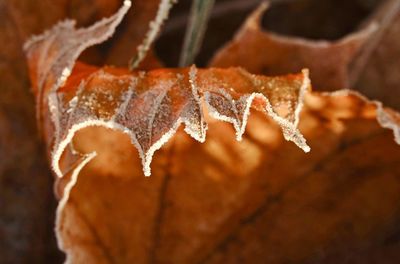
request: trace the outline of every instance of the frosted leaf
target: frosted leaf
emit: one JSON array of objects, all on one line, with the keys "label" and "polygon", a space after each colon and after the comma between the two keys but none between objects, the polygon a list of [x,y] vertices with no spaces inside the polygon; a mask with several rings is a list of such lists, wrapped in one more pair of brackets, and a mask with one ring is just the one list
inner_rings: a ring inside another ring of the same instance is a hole
[{"label": "frosted leaf", "polygon": [[[107,143],[109,133],[100,136],[99,130],[88,128],[89,137],[76,133],[83,129],[92,126],[101,126],[127,134],[141,157],[145,176],[151,175],[150,165],[154,152],[170,139],[182,124],[186,132],[201,143],[205,140],[207,125],[203,117],[202,105],[206,105],[213,117],[232,123],[239,141],[245,131],[247,120],[252,109],[262,111],[279,125],[286,139],[292,141],[305,151],[310,150],[297,126],[304,96],[310,85],[307,71],[292,75],[273,77],[253,75],[240,68],[220,69],[198,69],[194,67],[179,69],[161,69],[144,72],[132,71],[125,69],[106,67],[100,69],[74,62],[81,46],[70,52],[63,53],[64,45],[56,45],[59,31],[50,32],[44,39],[38,38],[26,46],[36,95],[40,99],[38,111],[43,117],[43,125],[48,145],[52,150],[52,166],[57,176],[65,183],[56,216],[56,231],[60,248],[67,252],[67,261],[73,262],[72,256],[77,239],[84,236],[75,236],[66,226],[76,228],[76,222],[69,220],[68,200],[70,195],[76,195],[80,188],[71,193],[81,171],[88,164],[88,174],[96,175],[87,183],[93,190],[100,186],[95,181],[101,182],[101,178],[106,178],[104,189],[100,189],[94,202],[109,211],[99,197],[110,190],[108,183],[117,183],[115,187],[120,191],[120,187],[128,187],[139,182],[123,179],[122,186],[116,181],[107,179],[121,175],[108,175],[109,171],[103,171],[111,155],[124,159],[126,148],[115,149],[110,152],[107,144],[100,144],[106,148],[99,148],[110,155],[99,155],[96,159],[96,153],[91,150],[79,152],[79,148],[86,144],[93,144],[95,149],[99,137]],[[245,176],[250,174],[257,176],[258,171],[265,171],[264,158],[250,165],[242,163],[251,163],[263,154],[262,144],[253,149],[249,144],[251,155],[244,155],[237,159],[230,159],[226,152],[232,150],[233,146],[229,143],[223,148],[227,151],[212,153],[227,161],[223,163],[215,162],[212,155],[207,164],[214,163],[218,166],[219,175],[225,174],[226,178],[210,177],[212,184],[217,184],[218,193],[222,190],[223,195],[213,195],[217,200],[231,200],[231,205],[242,196],[233,197],[230,190],[219,184],[237,178],[241,182],[261,177],[234,177],[223,169],[236,161],[241,162],[239,166],[232,166],[231,171],[247,166],[244,173],[236,174]],[[393,130],[399,144],[399,115],[375,103],[376,117],[381,125]],[[71,44],[84,45],[88,35],[76,33],[85,31],[72,28],[63,37],[80,39],[75,43],[66,42],[65,47],[75,47]],[[107,35],[116,24],[111,23],[99,28],[97,33],[90,37],[99,39]],[[158,199],[159,185],[151,183],[156,191],[152,193],[139,184],[137,191],[143,188],[144,197],[153,196]],[[146,199],[126,199],[139,196],[126,196],[118,194],[122,201],[129,203],[129,207],[118,208],[132,208],[131,200],[142,200],[147,203]],[[127,171],[132,175],[136,174],[136,163],[131,163],[134,168],[132,172],[123,165],[116,174]],[[123,219],[122,225],[132,226],[125,216],[121,217],[110,214],[115,219]],[[202,167],[206,155],[200,152],[196,160]],[[192,225],[197,229],[207,223],[201,219]],[[57,67],[53,65],[67,61],[71,66],[66,67]],[[237,155],[244,144],[230,153],[231,157]],[[192,154],[193,149],[206,149],[190,147],[182,153]],[[118,139],[110,142],[121,142],[119,133],[112,133]],[[286,154],[292,154],[290,148],[288,153],[284,153],[282,163],[287,160]],[[205,185],[195,181],[195,185],[202,189]],[[81,199],[93,200],[84,193]],[[350,97],[350,92],[344,91],[344,98]],[[214,135],[220,138],[225,137],[217,131]],[[356,103],[360,101],[359,95],[352,94],[356,99]],[[122,164],[110,162],[113,173],[115,168],[114,164]],[[131,241],[131,232],[126,232],[127,236]],[[180,173],[192,168],[185,168],[186,163]],[[95,213],[90,215],[96,217],[103,215]],[[98,172],[106,177],[96,177]],[[102,225],[96,225],[97,230],[101,230]],[[101,169],[96,168],[96,163],[101,165]],[[319,112],[314,112],[311,116],[317,116]],[[248,194],[240,188],[240,193]],[[81,239],[84,243],[91,240]],[[97,206],[85,206],[91,209]],[[105,222],[109,227],[109,222],[107,218]],[[317,123],[312,128],[319,128]],[[289,150],[285,146],[281,150]],[[196,200],[200,200],[195,192]],[[124,249],[129,248],[122,243]],[[339,107],[333,109],[338,112]],[[305,117],[311,114],[306,112]],[[41,80],[38,84],[38,76]]]},{"label": "frosted leaf", "polygon": [[44,88],[45,81],[53,81],[55,82],[51,88],[59,87],[68,77],[77,58],[83,50],[93,45],[101,43],[113,35],[115,29],[121,21],[131,5],[131,0],[125,0],[123,5],[117,13],[96,23],[90,27],[86,28],[75,29],[76,22],[72,20],[66,20],[57,24],[52,28],[39,36],[34,36],[25,43],[24,50],[26,51],[31,72],[35,73],[37,77],[35,85],[39,90]]},{"label": "frosted leaf", "polygon": [[248,106],[252,103],[247,100],[251,97],[247,95],[242,97],[238,100],[234,100],[228,93],[221,89],[218,93],[205,92],[205,100],[209,108],[211,114],[214,118],[228,122],[232,123],[236,131],[237,140],[241,140],[246,124],[245,120],[247,117],[249,110]]},{"label": "frosted leaf", "polygon": [[74,123],[79,122],[83,119],[88,117],[96,119],[107,120],[111,119],[116,114],[116,110],[124,99],[124,94],[127,93],[130,86],[133,81],[131,76],[127,75],[119,76],[115,76],[104,71],[101,70],[89,76],[87,80],[81,84],[85,88],[81,91],[78,91],[77,95],[68,103],[71,107],[71,103],[75,106],[70,113],[69,119]]},{"label": "frosted leaf", "polygon": [[[306,152],[310,150],[299,130],[296,128],[299,120],[299,116],[305,91],[309,88],[308,70],[304,70],[302,74],[294,75],[288,75],[284,77],[269,77],[253,75],[240,68],[220,69],[215,69],[201,71],[198,84],[200,90],[205,91],[205,100],[209,107],[211,115],[218,119],[232,123],[236,131],[236,136],[239,141],[244,131],[249,113],[250,107],[255,99],[257,109],[266,111],[282,128],[286,140],[292,141]],[[243,95],[240,94],[246,91],[254,92]]]},{"label": "frosted leaf", "polygon": [[146,175],[150,175],[150,163],[154,152],[162,146],[175,132],[181,123],[185,123],[185,129],[191,136],[200,141],[204,141],[206,125],[203,120],[200,102],[197,95],[190,83],[188,76],[188,69],[181,70],[158,70],[149,72],[141,78],[136,89],[136,97],[132,98],[127,104],[124,114],[119,116],[115,121],[125,127],[130,131],[133,142],[138,149],[143,162],[144,170]]},{"label": "frosted leaf", "polygon": [[[309,81],[307,71],[294,75],[271,77],[252,75],[239,68],[221,69],[198,69],[193,66],[191,68],[154,70],[146,72],[129,72],[125,69],[103,68],[86,75],[80,83],[71,79],[57,93],[58,98],[62,98],[62,116],[68,121],[63,121],[62,133],[53,156],[53,166],[59,177],[64,175],[58,164],[61,156],[76,132],[88,126],[103,126],[121,131],[129,135],[133,144],[138,150],[141,157],[145,175],[150,175],[150,165],[154,152],[170,139],[181,124],[185,124],[185,132],[203,143],[207,126],[203,118],[202,99],[206,102],[212,116],[218,119],[232,123],[236,131],[238,141],[245,131],[248,116],[251,108],[263,111],[281,126],[284,137],[294,143],[307,152],[309,148],[297,127],[299,120],[299,113],[303,104],[303,97],[309,86]],[[393,120],[396,116],[384,109],[376,103],[379,121],[382,126],[393,129],[398,139],[399,127]],[[351,93],[346,90],[340,93]]]},{"label": "frosted leaf", "polygon": [[[103,126],[118,130],[129,135],[133,144],[137,149],[142,160],[145,175],[150,175],[150,165],[154,152],[170,139],[182,123],[185,125],[185,131],[198,141],[203,142],[205,138],[207,126],[204,120],[201,102],[203,97],[209,107],[210,113],[218,119],[231,122],[236,130],[238,141],[242,137],[251,107],[264,111],[281,125],[285,138],[294,142],[307,152],[308,148],[304,139],[296,127],[298,120],[298,112],[301,107],[302,94],[309,86],[309,82],[307,72],[285,77],[267,77],[252,75],[239,68],[225,69],[198,69],[194,67],[178,69],[162,69],[145,72],[130,72],[125,69],[108,68],[96,69],[81,64],[77,64],[70,79],[56,93],[59,103],[60,118],[58,122],[60,126],[60,134],[55,136],[55,148],[53,152],[53,167],[56,173],[60,177],[64,174],[59,164],[62,155],[77,131],[89,126]],[[281,96],[273,95],[280,92]],[[75,158],[70,160],[75,163]]]},{"label": "frosted leaf", "polygon": [[[280,125],[286,139],[294,142],[305,151],[310,150],[303,137],[296,127],[304,91],[309,87],[308,72],[284,77],[267,77],[253,75],[240,68],[199,70],[194,67],[178,69],[165,69],[142,72],[106,67],[101,69],[75,62],[79,53],[89,46],[109,38],[129,6],[126,1],[124,6],[112,17],[105,19],[91,27],[83,29],[75,29],[73,21],[62,22],[40,37],[35,37],[25,45],[31,72],[41,78],[33,78],[39,113],[53,125],[54,130],[47,133],[54,137],[48,140],[53,147],[52,156],[52,166],[56,174],[61,177],[80,160],[82,156],[74,152],[75,158],[69,158],[69,165],[64,162],[64,168],[60,168],[60,161],[67,147],[73,150],[72,141],[76,132],[89,126],[103,126],[121,131],[129,135],[133,144],[137,148],[142,161],[145,175],[150,175],[150,165],[154,152],[170,139],[183,122],[187,133],[200,142],[204,142],[207,128],[203,115],[202,98],[204,98],[212,115],[217,118],[232,123],[236,131],[236,136],[239,141],[244,132],[251,107],[264,111]],[[48,104],[48,110],[40,106],[43,102]],[[166,11],[170,7],[164,6],[160,14]]]},{"label": "frosted leaf", "polygon": [[[102,126],[128,134],[141,157],[145,176],[150,174],[150,165],[154,152],[172,137],[181,124],[184,124],[186,133],[202,143],[205,139],[207,126],[203,117],[202,100],[206,103],[212,116],[218,119],[232,123],[238,140],[242,138],[251,108],[264,112],[280,126],[285,139],[293,142],[307,153],[310,149],[297,127],[305,93],[309,89],[310,83],[307,69],[300,73],[275,77],[269,77],[251,74],[240,68],[218,69],[220,68],[198,69],[196,67],[176,69],[161,69],[144,72],[109,67],[99,68],[74,62],[79,53],[89,46],[109,38],[131,4],[126,0],[123,7],[113,16],[103,20],[88,28],[74,29],[74,22],[68,21],[59,24],[43,35],[32,39],[25,45],[35,92],[38,99],[39,112],[43,117],[47,139],[52,149],[52,166],[57,176],[61,177],[68,172],[76,173],[76,168],[81,168],[82,159],[88,162],[87,154],[75,153],[72,143],[75,133],[84,128],[91,126]],[[377,104],[379,121],[382,126],[394,129],[397,141],[399,136],[398,125],[391,121],[398,116],[391,114]],[[39,106],[42,102],[47,104],[48,108]],[[96,154],[90,154],[91,160]]]},{"label": "frosted leaf", "polygon": [[[125,72],[116,74],[114,68],[105,68],[90,73],[79,83],[69,79],[66,85],[57,91],[60,111],[60,131],[59,140],[53,153],[53,166],[59,177],[63,174],[60,169],[57,161],[61,158],[62,153],[72,139],[74,133],[85,127],[95,125],[103,125],[127,133],[138,150],[143,162],[146,175],[150,175],[150,163],[154,152],[164,144],[174,133],[181,123],[185,123],[185,130],[194,138],[202,142],[205,138],[206,125],[203,118],[198,92],[189,79],[189,69],[171,70],[159,70],[148,72]],[[86,66],[78,64],[77,68],[84,72]]]},{"label": "frosted leaf", "polygon": [[[75,21],[71,20],[66,20],[57,24],[52,28],[41,35],[33,37],[25,43],[24,47],[28,60],[28,64],[32,79],[33,88],[36,94],[36,99],[37,113],[41,113],[41,108],[44,102],[41,100],[46,99],[45,94],[53,92],[59,87],[63,85],[71,73],[73,67],[76,60],[83,50],[91,46],[103,42],[114,34],[115,29],[121,21],[131,5],[131,0],[125,0],[122,7],[113,16],[104,19],[87,28],[75,29]],[[38,121],[41,122],[41,118],[38,114]],[[58,111],[57,106],[53,111]],[[57,102],[52,103],[57,105]],[[54,115],[59,114],[54,112]]]}]

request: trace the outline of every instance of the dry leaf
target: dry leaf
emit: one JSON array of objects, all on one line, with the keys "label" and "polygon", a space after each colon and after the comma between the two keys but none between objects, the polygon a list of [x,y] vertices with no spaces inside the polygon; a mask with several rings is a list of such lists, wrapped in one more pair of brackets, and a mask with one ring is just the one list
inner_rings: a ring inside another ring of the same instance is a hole
[{"label": "dry leaf", "polygon": [[[38,33],[49,27],[58,21],[70,17],[76,18],[79,25],[86,25],[105,16],[112,14],[120,6],[120,1],[116,0],[65,1],[61,0],[53,1],[12,0],[1,2],[0,7],[1,20],[0,25],[0,41],[2,49],[0,53],[0,81],[1,85],[0,108],[0,235],[0,263],[25,263],[30,262],[39,263],[48,262],[55,263],[60,262],[62,257],[55,242],[54,233],[54,211],[57,204],[53,194],[51,171],[43,151],[43,147],[37,134],[34,113],[34,101],[29,90],[29,78],[26,65],[26,60],[22,50],[23,42],[34,33]],[[99,55],[110,52],[102,47],[89,50],[84,56],[85,61],[101,62]],[[153,18],[149,10],[142,8],[143,5],[135,5],[135,14],[140,13],[142,19],[146,16]],[[122,40],[127,32],[121,30],[118,35]],[[131,46],[131,54],[135,53],[135,47]],[[114,52],[113,58],[117,57]]]},{"label": "dry leaf", "polygon": [[[393,135],[400,145],[399,114],[349,91],[342,91],[331,94],[305,94],[309,85],[307,72],[280,77],[268,77],[253,75],[240,68],[208,69],[187,68],[129,72],[125,69],[109,67],[98,68],[75,62],[81,51],[110,37],[129,7],[129,1],[125,1],[123,7],[113,16],[85,29],[74,29],[72,22],[64,22],[26,44],[32,82],[37,98],[40,119],[55,173],[59,178],[56,185],[61,200],[57,212],[56,230],[59,247],[67,253],[67,261],[74,263],[141,263],[152,262],[191,263],[196,262],[219,263],[235,262],[256,263],[267,259],[274,263],[310,261],[343,261],[348,250],[358,248],[360,261],[374,244],[386,251],[386,244],[375,242],[381,234],[388,240],[397,230],[389,220],[398,218],[400,148],[393,143]],[[308,152],[302,133],[310,140],[313,151],[307,155],[285,140],[291,140]],[[148,175],[153,152],[159,148],[152,165],[152,178],[143,177],[140,162]],[[208,123],[207,141],[202,144],[191,139],[189,135],[202,142],[205,138],[206,123]],[[166,146],[160,147],[176,132],[175,136]],[[238,139],[243,138],[242,142],[234,142],[234,130]],[[305,95],[305,109],[299,118]],[[215,119],[231,122],[233,126],[220,122]],[[250,108],[266,112],[255,111],[249,116]],[[243,136],[248,116],[247,133]],[[177,129],[184,122],[185,130]],[[138,156],[132,144],[140,151]]]},{"label": "dry leaf", "polygon": [[368,62],[366,62],[365,68],[356,84],[356,89],[371,98],[375,98],[385,103],[385,105],[392,107],[398,110],[400,109],[400,91],[399,87],[400,79],[399,75],[400,63],[400,11],[398,11],[395,20],[391,23],[390,27],[386,30],[381,42],[372,53]]},{"label": "dry leaf", "polygon": [[[345,262],[354,263],[395,263],[399,253],[385,254],[400,246],[397,239],[392,240],[392,236],[398,232],[397,222],[399,218],[398,207],[400,182],[398,178],[400,153],[399,147],[391,143],[392,135],[380,127],[375,120],[377,113],[375,104],[362,100],[358,95],[343,91],[333,94],[319,94],[307,95],[299,124],[300,129],[309,142],[312,150],[308,156],[297,151],[280,139],[272,141],[261,134],[255,127],[268,125],[254,119],[249,121],[249,130],[248,144],[257,146],[264,160],[260,164],[247,178],[253,179],[240,201],[241,206],[229,221],[224,223],[224,232],[217,235],[217,242],[213,245],[203,244],[200,257],[203,263],[264,263],[263,259],[271,263],[341,263]],[[177,204],[169,216],[169,223],[176,223],[175,214],[184,215]],[[260,175],[254,176],[254,171]]]},{"label": "dry leaf", "polygon": [[[318,90],[334,90],[352,87],[352,82],[357,79],[360,69],[354,70],[354,64],[361,68],[363,64],[355,62],[361,57],[362,61],[368,54],[361,54],[367,47],[373,38],[377,37],[377,33],[385,29],[393,16],[389,18],[386,24],[379,24],[378,15],[372,17],[369,22],[357,31],[336,40],[316,40],[284,35],[263,30],[261,26],[261,18],[268,5],[264,3],[248,17],[244,24],[232,41],[226,44],[211,60],[210,65],[216,67],[241,66],[253,73],[275,75],[290,72],[295,72],[304,67],[309,68],[313,87]],[[396,1],[392,1],[383,8],[394,8],[398,6]],[[299,4],[295,2],[293,8],[298,8]],[[292,21],[293,25],[297,21]]]},{"label": "dry leaf", "polygon": [[[287,144],[281,134],[279,126],[256,112],[250,116],[247,131],[242,142],[234,142],[234,131],[230,125],[210,119],[206,143],[199,144],[180,129],[170,145],[156,153],[151,178],[143,178],[139,158],[126,134],[101,127],[85,128],[76,134],[73,145],[78,152],[89,153],[95,151],[99,155],[83,168],[68,199],[58,212],[58,237],[61,248],[66,251],[71,263],[145,263],[151,261],[158,263],[230,262],[260,263],[256,260],[269,258],[274,264],[287,260],[296,262],[306,259],[344,259],[348,251],[358,247],[361,259],[370,248],[385,248],[384,242],[396,232],[395,220],[399,219],[398,206],[400,184],[398,180],[400,148],[394,144],[392,131],[383,129],[376,121],[376,105],[365,101],[354,95],[339,94],[335,95],[309,95],[306,99],[306,107],[301,116],[300,129],[309,140],[313,151],[306,155],[292,144]],[[70,175],[65,175],[57,187],[62,188]],[[327,252],[322,257],[320,251]]]},{"label": "dry leaf", "polygon": [[[352,247],[359,247],[362,253],[378,243],[375,238],[382,233],[389,239],[390,234],[397,231],[387,219],[396,219],[400,185],[398,181],[400,148],[393,143],[393,134],[388,130],[383,130],[376,120],[378,114],[382,125],[399,123],[399,114],[384,111],[375,104],[344,91],[333,95],[308,95],[299,127],[312,142],[313,150],[309,156],[296,149],[282,138],[279,126],[265,120],[262,114],[253,113],[250,117],[248,131],[241,143],[234,142],[234,131],[230,126],[210,119],[207,141],[202,145],[195,141],[180,129],[172,144],[160,151],[153,164],[153,174],[150,180],[143,179],[138,157],[127,135],[101,127],[90,128],[79,131],[74,140],[74,147],[85,154],[96,151],[99,155],[84,167],[62,211],[59,211],[59,234],[60,244],[74,263],[109,262],[128,263],[132,262],[143,263],[150,261],[180,263],[191,263],[206,260],[223,263],[241,259],[248,264],[267,257],[279,263],[286,259],[298,261],[306,257],[312,258],[319,257],[319,250],[326,250],[329,258],[335,259],[335,250],[340,250],[344,254]],[[335,244],[335,228],[342,225],[357,225],[358,229],[338,234],[337,242],[348,237],[355,237],[342,248]],[[251,252],[234,249],[225,253],[224,248],[234,247],[237,240],[231,238],[250,228],[258,231],[239,239],[245,241],[239,246]],[[276,220],[284,231],[270,229],[266,223],[274,222],[274,216],[284,218]],[[268,239],[259,238],[260,230],[279,233]],[[284,212],[293,210],[308,213],[300,218]],[[274,206],[282,209],[283,214],[275,210],[265,216],[264,211]],[[280,251],[274,246],[276,238],[281,238]],[[356,238],[358,234],[368,241],[367,245]],[[365,151],[370,148],[370,144],[377,146],[366,155]],[[398,124],[394,129],[399,140]],[[320,212],[312,206],[325,208]],[[303,221],[307,221],[307,230],[302,225]],[[313,230],[316,223],[320,226],[318,230]],[[304,243],[304,238],[309,238],[310,242]],[[359,160],[359,154],[367,157]],[[257,220],[266,216],[267,220]],[[292,219],[300,219],[293,223]]]},{"label": "dry leaf", "polygon": [[218,119],[230,122],[235,126],[238,141],[244,132],[249,111],[251,106],[266,112],[282,127],[285,138],[294,142],[305,151],[309,150],[302,135],[296,129],[303,96],[309,85],[308,75],[306,71],[296,76],[270,78],[252,75],[241,69],[216,69],[198,70],[194,66],[190,69],[162,70],[130,73],[126,70],[109,68],[99,69],[78,64],[71,75],[75,60],[86,47],[103,41],[110,37],[130,6],[130,1],[125,1],[123,7],[114,15],[88,28],[74,29],[74,21],[64,21],[42,35],[34,37],[25,44],[34,92],[36,96],[40,123],[44,125],[49,145],[54,145],[52,166],[58,176],[63,176],[58,163],[65,149],[77,131],[88,126],[99,125],[121,130],[130,135],[132,142],[137,148],[142,159],[145,174],[150,175],[150,164],[154,151],[160,148],[173,134],[181,123],[185,123],[185,131],[200,142],[204,141],[206,126],[203,120],[200,98],[204,97],[212,115]]}]

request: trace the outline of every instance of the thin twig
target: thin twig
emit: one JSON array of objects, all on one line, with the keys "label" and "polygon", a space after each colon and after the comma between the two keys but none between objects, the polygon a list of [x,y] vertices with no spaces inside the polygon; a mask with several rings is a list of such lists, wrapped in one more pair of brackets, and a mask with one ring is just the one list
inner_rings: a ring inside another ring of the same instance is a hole
[{"label": "thin twig", "polygon": [[152,44],[156,38],[159,32],[161,27],[166,19],[168,18],[169,12],[172,7],[178,0],[161,0],[158,9],[157,14],[154,20],[150,22],[148,31],[141,45],[137,49],[137,54],[130,60],[129,67],[130,71],[136,69],[140,63],[145,57]]},{"label": "thin twig", "polygon": [[179,64],[181,67],[189,65],[193,63],[194,59],[198,52],[200,48],[203,39],[210,13],[214,4],[215,0],[193,0],[190,17],[189,23],[186,31],[184,44],[183,46]]}]

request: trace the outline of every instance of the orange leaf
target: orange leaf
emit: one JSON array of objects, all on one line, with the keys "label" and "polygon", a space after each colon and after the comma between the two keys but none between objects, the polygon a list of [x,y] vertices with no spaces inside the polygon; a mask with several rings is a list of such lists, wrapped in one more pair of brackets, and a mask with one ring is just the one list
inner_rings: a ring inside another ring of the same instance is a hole
[{"label": "orange leaf", "polygon": [[[365,251],[382,234],[391,233],[391,225],[387,221],[396,215],[400,191],[399,174],[400,148],[394,144],[392,132],[382,128],[376,120],[378,112],[375,104],[363,100],[357,95],[341,92],[333,95],[323,94],[307,94],[299,125],[313,150],[307,155],[284,140],[279,126],[256,111],[249,118],[247,132],[241,142],[234,142],[234,132],[230,125],[206,118],[209,126],[207,140],[201,145],[179,129],[171,143],[161,149],[153,161],[152,178],[143,178],[138,157],[126,134],[101,127],[91,127],[78,131],[73,141],[74,148],[83,153],[95,152],[99,155],[83,168],[76,182],[70,180],[71,172],[63,177],[57,185],[60,190],[67,184],[57,215],[57,233],[60,246],[67,254],[69,260],[75,263],[100,263],[104,262],[135,263],[159,262],[186,263],[200,262],[223,263],[241,261],[248,263],[258,263],[260,259],[270,258],[277,263],[287,260],[294,262],[313,257],[316,251],[323,250],[327,252],[326,258],[335,258],[337,240]],[[345,230],[346,226],[357,226]]]},{"label": "orange leaf", "polygon": [[[87,28],[75,29],[71,22],[60,23],[43,35],[32,39],[26,46],[32,82],[37,100],[39,119],[48,146],[54,172],[58,176],[56,186],[60,200],[57,211],[56,228],[59,247],[67,253],[67,261],[75,263],[126,263],[167,262],[178,263],[211,262],[218,263],[243,262],[250,263],[269,258],[276,262],[298,262],[312,257],[317,246],[334,250],[335,237],[326,235],[348,223],[357,224],[352,243],[359,245],[361,236],[373,241],[372,227],[389,229],[385,216],[395,215],[400,187],[398,181],[400,149],[393,142],[392,137],[400,144],[399,114],[352,92],[344,90],[329,94],[310,93],[307,69],[298,74],[275,77],[253,75],[240,68],[219,68],[199,69],[195,67],[131,72],[123,68],[95,67],[75,62],[81,51],[110,37],[131,3],[126,1],[115,15]],[[351,184],[364,174],[369,175],[353,192],[336,193],[338,185]],[[292,141],[306,152],[310,150],[302,135],[309,139],[313,150],[309,156],[285,141]],[[141,162],[146,175],[150,175],[150,163],[157,148],[159,153],[154,156],[153,175],[150,179],[142,177]],[[242,141],[235,144],[232,127],[216,120],[232,123],[237,139]],[[205,139],[208,124],[208,140],[203,144],[190,139],[188,135],[203,143]],[[390,183],[374,188],[379,182],[376,177]],[[371,144],[375,145],[369,153],[364,150]],[[322,210],[303,210],[315,206]],[[365,207],[358,205],[365,200]],[[174,135],[172,141],[162,147]],[[383,158],[386,153],[395,154]],[[339,240],[347,237],[339,234]],[[178,127],[183,123],[184,131]],[[138,149],[138,156],[132,145]]]}]

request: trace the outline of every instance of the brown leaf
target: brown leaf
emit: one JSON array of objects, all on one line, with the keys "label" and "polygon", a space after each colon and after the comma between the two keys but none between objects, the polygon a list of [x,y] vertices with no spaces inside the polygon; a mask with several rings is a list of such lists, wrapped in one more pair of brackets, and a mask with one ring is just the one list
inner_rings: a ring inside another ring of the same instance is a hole
[{"label": "brown leaf", "polygon": [[[77,131],[88,126],[98,125],[121,130],[130,135],[132,142],[136,147],[142,160],[145,174],[150,175],[150,164],[154,151],[160,148],[174,133],[181,123],[185,123],[185,131],[200,142],[204,141],[206,126],[203,120],[203,112],[199,99],[204,97],[212,115],[218,119],[230,122],[234,125],[239,141],[244,131],[251,106],[264,111],[282,127],[285,138],[294,142],[305,151],[310,151],[304,139],[296,128],[304,94],[309,85],[308,75],[306,71],[296,76],[270,78],[252,75],[241,69],[217,69],[197,70],[194,66],[190,69],[158,70],[147,72],[129,72],[123,69],[105,68],[100,70],[79,64],[73,69],[76,58],[86,47],[103,41],[110,37],[130,7],[130,2],[125,0],[124,4],[116,14],[87,28],[75,29],[73,21],[64,21],[42,35],[34,37],[25,44],[33,87],[37,100],[39,123],[45,126],[44,132],[53,151],[53,168],[59,177],[64,176],[58,163],[65,149]],[[72,71],[72,77],[65,83]]]},{"label": "brown leaf", "polygon": [[[114,0],[65,1],[61,0],[53,1],[12,0],[0,2],[0,9],[1,18],[0,25],[0,81],[1,85],[0,108],[0,235],[0,263],[56,263],[61,261],[61,255],[56,247],[54,235],[54,212],[56,203],[53,193],[51,173],[36,128],[34,113],[34,101],[29,90],[29,78],[26,65],[26,60],[22,50],[23,42],[31,35],[42,31],[60,20],[70,17],[76,18],[79,25],[86,25],[105,16],[113,13],[120,6],[120,1]],[[99,54],[104,53],[104,48],[91,50],[84,55],[85,61],[99,61]],[[143,10],[136,8],[136,12],[144,14]]]},{"label": "brown leaf", "polygon": [[172,142],[155,155],[151,179],[142,177],[139,158],[126,134],[101,127],[84,128],[75,135],[73,147],[81,153],[99,153],[94,159],[83,168],[67,200],[63,199],[58,212],[58,237],[60,244],[73,263],[100,263],[104,262],[131,263],[162,262],[181,263],[206,262],[223,263],[241,261],[248,263],[259,263],[261,259],[270,259],[272,263],[295,262],[313,259],[342,261],[353,248],[357,248],[357,254],[352,257],[364,259],[370,248],[386,248],[384,242],[397,232],[399,190],[400,184],[398,180],[400,148],[393,143],[393,134],[378,125],[376,105],[365,101],[358,96],[343,94],[332,95],[308,95],[299,126],[311,145],[312,151],[307,155],[284,140],[277,125],[256,112],[250,116],[247,131],[242,142],[234,142],[234,132],[230,125],[207,119],[209,127],[206,143],[200,144],[179,129]]},{"label": "brown leaf", "polygon": [[[211,60],[210,65],[216,67],[241,66],[253,73],[274,75],[297,71],[302,68],[309,68],[314,88],[318,90],[334,90],[353,87],[353,79],[357,80],[358,70],[353,72],[355,61],[361,57],[366,58],[370,51],[366,48],[372,40],[389,24],[393,16],[389,18],[386,24],[379,24],[378,12],[360,29],[336,40],[316,40],[264,31],[261,26],[261,18],[267,6],[264,2],[256,11],[254,11],[249,17],[231,42],[227,43]],[[398,3],[394,1],[389,1],[385,9],[398,7]],[[287,5],[293,5],[293,10],[303,6],[295,1]],[[294,19],[289,22],[282,20],[283,24],[291,23],[295,25],[298,21]],[[300,1],[306,8],[309,2],[318,2],[316,1]],[[315,24],[310,27],[316,28]]]},{"label": "brown leaf", "polygon": [[[126,69],[109,67],[100,68],[74,62],[82,50],[109,37],[126,12],[129,4],[125,5],[113,16],[89,28],[76,29],[67,22],[30,41],[26,46],[34,90],[39,100],[39,111],[54,170],[58,178],[56,185],[60,199],[57,211],[56,230],[59,247],[67,253],[67,261],[74,263],[145,263],[149,262],[194,263],[198,262],[225,263],[237,262],[258,263],[268,259],[271,263],[321,261],[344,262],[348,250],[358,249],[357,261],[366,262],[365,252],[374,246],[385,252],[387,243],[398,230],[396,226],[400,185],[398,181],[400,148],[393,143],[393,135],[400,145],[400,115],[376,102],[371,102],[357,94],[345,90],[330,94],[306,93],[309,85],[307,72],[279,77],[268,77],[251,74],[240,68],[210,69],[185,68],[130,72]],[[153,152],[159,148],[153,162],[153,178],[143,178],[140,163],[144,165],[146,174]],[[314,149],[309,156],[285,141],[291,140],[307,152],[308,148],[302,133],[309,138]],[[205,139],[206,123],[209,127],[207,141],[203,144],[192,140],[189,135],[200,141]],[[231,122],[234,126],[219,122],[215,119]],[[234,130],[238,139],[242,142],[234,143]],[[174,138],[161,148],[175,132]],[[305,107],[299,118],[305,96]],[[179,129],[181,123],[185,123],[185,130]],[[140,151],[137,156],[132,144]],[[243,135],[247,123],[247,133]]]},{"label": "brown leaf", "polygon": [[395,19],[384,33],[384,35],[374,51],[372,53],[368,62],[366,62],[365,68],[356,84],[355,88],[371,98],[375,98],[385,103],[385,104],[398,110],[400,109],[400,91],[399,86],[400,80],[399,76],[400,62],[400,11],[398,11]]},{"label": "brown leaf", "polygon": [[[301,117],[300,128],[310,143],[312,150],[307,156],[295,150],[282,141],[278,147],[268,147],[268,143],[261,141],[256,129],[249,130],[255,133],[248,138],[251,143],[262,147],[264,160],[256,170],[260,175],[254,177],[241,200],[242,206],[239,210],[239,216],[229,219],[229,228],[214,245],[204,247],[206,254],[200,255],[204,263],[262,263],[264,259],[271,263],[307,263],[311,262],[322,263],[379,263],[385,260],[389,263],[395,263],[398,255],[386,256],[382,253],[374,256],[375,252],[384,251],[399,247],[397,240],[388,243],[393,233],[397,233],[399,186],[398,182],[400,149],[391,143],[392,135],[381,129],[375,120],[377,113],[373,104],[362,100],[358,96],[341,92],[333,95],[323,94],[315,94],[307,96],[304,110]],[[173,215],[183,211],[178,207],[170,216],[169,222],[176,223]],[[258,124],[259,120],[250,120],[249,126]]]}]

